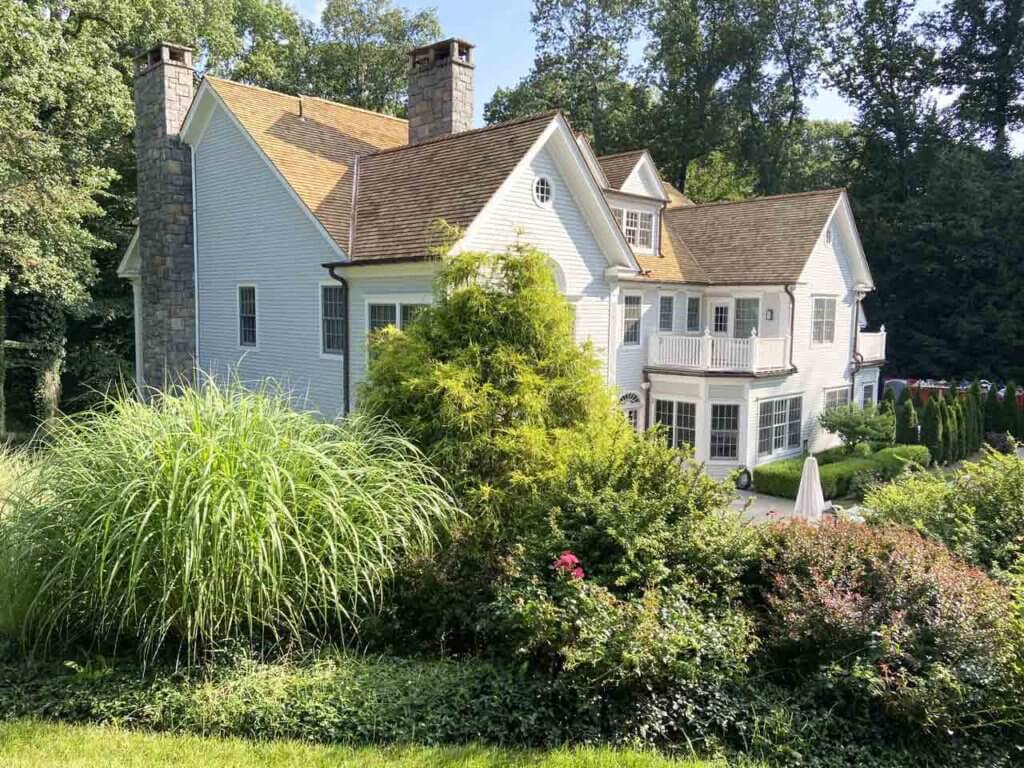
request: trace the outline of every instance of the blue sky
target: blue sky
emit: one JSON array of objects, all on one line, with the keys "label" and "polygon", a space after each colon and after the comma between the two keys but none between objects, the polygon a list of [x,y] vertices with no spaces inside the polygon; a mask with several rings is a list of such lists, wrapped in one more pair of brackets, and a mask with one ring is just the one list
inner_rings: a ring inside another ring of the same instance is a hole
[{"label": "blue sky", "polygon": [[[436,8],[445,35],[463,38],[476,45],[475,100],[475,123],[481,126],[483,105],[490,99],[497,87],[513,85],[528,72],[533,62],[535,41],[530,28],[530,15],[534,0],[435,0],[429,3],[418,0],[395,0],[395,4],[411,9]],[[853,110],[841,97],[829,91],[822,91],[810,104],[811,117],[840,120],[853,118]],[[291,0],[301,13],[318,21],[323,0]],[[924,4],[932,4],[935,0],[925,0]]]}]

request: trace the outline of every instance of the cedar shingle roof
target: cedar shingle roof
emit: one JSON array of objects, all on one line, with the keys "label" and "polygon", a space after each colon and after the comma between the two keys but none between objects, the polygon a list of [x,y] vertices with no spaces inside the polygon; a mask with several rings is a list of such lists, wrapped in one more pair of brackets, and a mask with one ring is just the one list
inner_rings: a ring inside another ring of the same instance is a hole
[{"label": "cedar shingle roof", "polygon": [[609,182],[610,189],[620,190],[622,186],[643,155],[645,150],[639,149],[596,158]]},{"label": "cedar shingle roof", "polygon": [[665,209],[664,218],[670,233],[685,244],[712,284],[777,284],[797,282],[818,237],[843,193],[842,188],[812,192],[775,196],[739,202],[673,207]]},{"label": "cedar shingle roof", "polygon": [[709,283],[709,279],[704,269],[694,258],[688,247],[664,225],[662,220],[661,231],[661,255],[649,255],[637,254],[636,258],[645,278],[659,282]]},{"label": "cedar shingle roof", "polygon": [[429,257],[440,239],[432,224],[439,219],[463,229],[468,226],[555,117],[554,111],[494,126],[468,131],[397,149],[373,154],[359,160],[354,244],[348,257],[363,262],[381,259],[409,259]]},{"label": "cedar shingle roof", "polygon": [[407,144],[408,136],[407,121],[316,98],[291,96],[218,78],[207,76],[206,80],[334,240],[344,249],[348,240],[352,198],[352,167],[356,156]]}]

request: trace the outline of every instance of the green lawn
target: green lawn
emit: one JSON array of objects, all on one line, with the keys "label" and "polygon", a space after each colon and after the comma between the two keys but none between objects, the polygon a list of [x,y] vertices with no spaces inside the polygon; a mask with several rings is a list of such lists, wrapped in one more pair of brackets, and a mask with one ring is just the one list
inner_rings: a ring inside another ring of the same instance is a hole
[{"label": "green lawn", "polygon": [[589,749],[541,751],[513,751],[477,746],[450,748],[364,748],[322,747],[293,742],[254,743],[237,740],[206,739],[188,736],[151,735],[99,727],[78,727],[32,722],[0,723],[0,765],[9,768],[190,768],[201,766],[214,768],[350,768],[666,768],[724,768],[722,764],[675,761],[650,753]]}]

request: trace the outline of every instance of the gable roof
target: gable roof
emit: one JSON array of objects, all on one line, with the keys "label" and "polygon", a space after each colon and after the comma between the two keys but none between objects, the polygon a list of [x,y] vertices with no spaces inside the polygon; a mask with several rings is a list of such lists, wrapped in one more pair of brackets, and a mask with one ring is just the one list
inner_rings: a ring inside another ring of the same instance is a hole
[{"label": "gable roof", "polygon": [[295,97],[206,75],[205,80],[332,238],[344,248],[348,240],[352,205],[353,169],[356,157],[384,149],[405,145],[408,139],[407,121],[401,119],[312,97]]},{"label": "gable roof", "polygon": [[463,132],[412,145],[369,155],[359,159],[354,236],[348,255],[350,260],[362,262],[428,257],[442,239],[432,226],[438,218],[461,228],[467,228],[558,114],[553,111],[497,125]]},{"label": "gable roof", "polygon": [[596,158],[608,182],[610,189],[619,190],[625,182],[644,154],[646,150],[640,149],[600,157]]},{"label": "gable roof", "polygon": [[665,210],[664,217],[669,232],[685,244],[712,284],[780,284],[797,282],[822,230],[844,194],[841,188],[820,191],[774,196],[746,201],[670,207]]}]

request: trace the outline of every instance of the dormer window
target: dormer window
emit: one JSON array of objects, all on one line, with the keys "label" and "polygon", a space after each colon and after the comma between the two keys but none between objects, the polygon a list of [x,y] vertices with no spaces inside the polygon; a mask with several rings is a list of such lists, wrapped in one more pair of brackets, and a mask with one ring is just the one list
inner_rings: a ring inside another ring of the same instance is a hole
[{"label": "dormer window", "polygon": [[653,251],[654,235],[655,217],[652,212],[634,209],[612,208],[613,215],[623,233],[626,240],[634,249],[642,251]]}]

